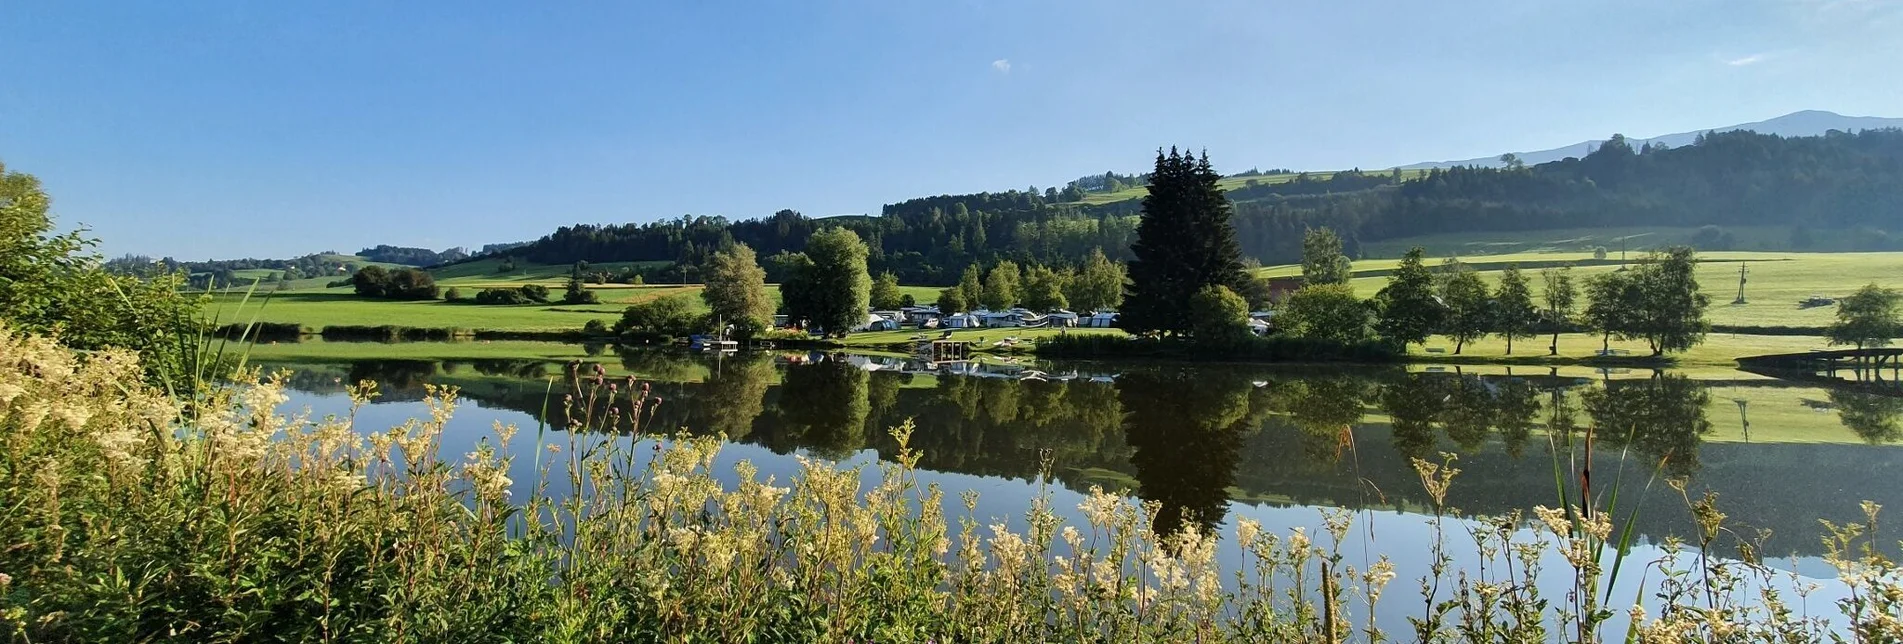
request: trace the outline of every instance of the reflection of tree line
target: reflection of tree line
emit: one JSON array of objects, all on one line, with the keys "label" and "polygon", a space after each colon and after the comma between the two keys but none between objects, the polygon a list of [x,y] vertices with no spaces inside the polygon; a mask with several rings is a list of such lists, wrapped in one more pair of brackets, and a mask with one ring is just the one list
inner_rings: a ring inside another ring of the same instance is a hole
[{"label": "reflection of tree line", "polygon": [[[835,458],[869,447],[888,457],[896,449],[885,430],[911,417],[919,426],[912,439],[927,469],[1017,478],[1033,478],[1047,455],[1058,480],[1078,489],[1094,482],[1134,481],[1133,494],[1162,504],[1157,529],[1219,523],[1231,496],[1356,507],[1421,507],[1425,499],[1407,459],[1447,450],[1463,454],[1452,502],[1465,511],[1491,513],[1553,503],[1552,473],[1532,430],[1543,425],[1579,435],[1592,426],[1602,472],[1627,449],[1626,485],[1642,485],[1658,462],[1706,487],[1726,492],[1725,503],[1744,524],[1777,529],[1785,549],[1815,550],[1815,519],[1791,508],[1831,508],[1861,500],[1834,498],[1838,490],[1877,491],[1839,477],[1827,486],[1814,481],[1818,455],[1828,451],[1837,472],[1861,461],[1864,471],[1882,471],[1890,452],[1849,446],[1699,445],[1712,428],[1704,413],[1711,397],[1698,382],[1672,375],[1590,384],[1573,379],[1482,376],[1461,373],[1341,372],[1263,373],[1211,367],[1135,369],[1113,383],[940,376],[932,387],[914,388],[916,375],[864,370],[837,358],[782,368],[763,355],[743,355],[713,363],[690,357],[623,356],[624,368],[645,373],[698,374],[703,383],[655,385],[663,402],[644,426],[647,431],[717,433],[786,453],[800,448]],[[486,404],[540,414],[549,363],[489,361],[464,365],[482,375],[522,377],[521,386],[500,386],[490,378],[464,392]],[[1831,393],[1847,424],[1867,441],[1895,440],[1903,403],[1876,394]],[[388,361],[353,364],[347,380],[369,377],[384,382],[387,399],[407,399],[431,379],[461,384],[446,364],[440,376],[430,363]],[[1639,520],[1642,534],[1684,533],[1684,515],[1658,484]],[[1387,415],[1388,425],[1356,428],[1370,412]]]}]

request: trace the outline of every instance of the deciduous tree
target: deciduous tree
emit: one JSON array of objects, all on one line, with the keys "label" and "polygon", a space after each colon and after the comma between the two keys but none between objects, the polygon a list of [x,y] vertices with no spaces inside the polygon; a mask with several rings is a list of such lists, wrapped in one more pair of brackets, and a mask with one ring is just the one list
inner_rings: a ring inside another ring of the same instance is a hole
[{"label": "deciduous tree", "polygon": [[1506,354],[1511,356],[1515,339],[1534,337],[1534,325],[1539,321],[1539,313],[1533,302],[1527,278],[1516,265],[1510,265],[1502,273],[1500,281],[1493,297],[1494,303],[1493,329],[1506,341]]},{"label": "deciduous tree", "polygon": [[1017,264],[1008,260],[999,262],[987,273],[981,301],[986,308],[993,310],[1006,310],[1019,302],[1021,277],[1020,270]]},{"label": "deciduous tree", "polygon": [[1827,327],[1825,334],[1833,345],[1853,345],[1858,349],[1888,346],[1903,328],[1903,293],[1871,283],[1864,286],[1851,295],[1839,300],[1835,321]]},{"label": "deciduous tree", "polygon": [[879,274],[872,282],[869,297],[872,309],[885,310],[897,309],[902,306],[898,280],[897,276],[888,270]]},{"label": "deciduous tree", "polygon": [[1433,277],[1423,263],[1424,249],[1416,247],[1408,251],[1386,285],[1376,294],[1373,307],[1378,316],[1375,329],[1380,336],[1403,347],[1424,342],[1440,325],[1444,314],[1444,307],[1435,299]]},{"label": "deciduous tree", "polygon": [[1456,264],[1452,272],[1444,276],[1440,286],[1440,298],[1446,309],[1441,332],[1453,338],[1456,343],[1454,354],[1461,354],[1465,344],[1482,336],[1492,328],[1495,307],[1484,283],[1474,271],[1463,265]]},{"label": "deciduous tree", "polygon": [[1572,279],[1570,267],[1549,268],[1542,270],[1542,277],[1544,282],[1543,301],[1545,305],[1544,320],[1551,327],[1552,333],[1549,355],[1558,355],[1557,346],[1560,333],[1571,323],[1575,313],[1577,293]]},{"label": "deciduous tree", "polygon": [[1352,271],[1350,261],[1343,253],[1341,240],[1332,229],[1323,227],[1310,229],[1303,236],[1302,271],[1305,284],[1348,284]]},{"label": "deciduous tree", "polygon": [[737,244],[710,256],[704,274],[705,287],[700,295],[717,319],[733,325],[738,338],[744,340],[771,326],[773,305],[765,286],[766,271],[759,265],[755,251],[747,244]]}]

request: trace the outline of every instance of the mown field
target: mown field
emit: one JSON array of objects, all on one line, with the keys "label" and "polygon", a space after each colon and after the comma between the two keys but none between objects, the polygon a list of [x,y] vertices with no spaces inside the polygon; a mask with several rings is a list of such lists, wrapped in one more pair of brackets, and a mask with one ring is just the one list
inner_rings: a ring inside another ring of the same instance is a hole
[{"label": "mown field", "polygon": [[[1903,289],[1903,252],[1836,253],[1748,252],[1700,252],[1699,283],[1712,302],[1708,317],[1716,325],[1822,327],[1834,320],[1835,307],[1799,308],[1799,301],[1814,295],[1838,298],[1868,283]],[[1616,251],[1604,262],[1595,262],[1590,252],[1566,252],[1558,253],[1513,253],[1493,255],[1468,255],[1461,258],[1491,284],[1497,284],[1499,271],[1516,263],[1528,272],[1536,298],[1545,291],[1536,267],[1563,262],[1590,263],[1572,269],[1576,280],[1621,269]],[[1398,258],[1356,261],[1354,268],[1357,276],[1351,283],[1359,295],[1371,297],[1388,282],[1384,273],[1399,264]],[[1747,269],[1746,304],[1732,304],[1738,289],[1738,271],[1741,261]],[[1265,276],[1299,276],[1299,265],[1280,265],[1260,269]],[[1443,258],[1429,258],[1429,268],[1440,266]]]}]

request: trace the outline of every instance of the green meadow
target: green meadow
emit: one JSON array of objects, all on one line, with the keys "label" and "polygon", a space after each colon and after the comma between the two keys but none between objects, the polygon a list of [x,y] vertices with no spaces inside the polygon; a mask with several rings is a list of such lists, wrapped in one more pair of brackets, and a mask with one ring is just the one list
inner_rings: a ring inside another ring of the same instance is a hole
[{"label": "green meadow", "polygon": [[[1903,288],[1903,252],[1813,253],[1785,252],[1712,252],[1699,254],[1698,278],[1704,292],[1712,298],[1709,319],[1714,325],[1822,327],[1834,320],[1834,306],[1801,308],[1799,302],[1813,295],[1840,297],[1869,282],[1892,288]],[[1527,271],[1536,297],[1545,290],[1536,267],[1565,262],[1580,263],[1572,271],[1576,281],[1622,268],[1615,250],[1605,261],[1594,260],[1591,252],[1524,252],[1459,256],[1460,260],[1479,272],[1490,284],[1497,284],[1500,271],[1513,264]],[[1352,285],[1361,296],[1371,297],[1387,283],[1385,273],[1399,264],[1399,259],[1357,260]],[[1299,276],[1300,265],[1281,265],[1259,269],[1263,276]],[[1746,304],[1732,304],[1738,292],[1740,266],[1747,268]],[[1438,267],[1446,256],[1428,259],[1429,268]],[[1644,255],[1633,251],[1627,258],[1634,261]]]}]

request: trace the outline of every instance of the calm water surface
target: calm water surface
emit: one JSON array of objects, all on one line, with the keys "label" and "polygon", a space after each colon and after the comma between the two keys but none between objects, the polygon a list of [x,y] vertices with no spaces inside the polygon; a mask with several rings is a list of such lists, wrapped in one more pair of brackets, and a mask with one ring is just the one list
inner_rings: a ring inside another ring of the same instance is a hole
[{"label": "calm water surface", "polygon": [[[721,359],[651,351],[605,352],[594,358],[612,373],[639,375],[663,401],[641,436],[588,436],[586,440],[645,441],[675,431],[730,437],[717,469],[745,459],[783,480],[797,470],[796,452],[868,466],[897,449],[886,429],[913,418],[924,481],[945,487],[950,507],[965,489],[980,492],[979,519],[1014,523],[1037,494],[1050,493],[1057,508],[1069,513],[1091,485],[1161,504],[1158,531],[1196,524],[1232,537],[1234,519],[1249,516],[1273,530],[1320,529],[1322,509],[1345,508],[1358,512],[1349,560],[1362,564],[1381,552],[1396,558],[1400,576],[1383,603],[1406,604],[1415,578],[1426,572],[1429,501],[1409,460],[1453,453],[1461,470],[1447,501],[1465,515],[1494,515],[1556,503],[1553,442],[1592,434],[1593,484],[1602,494],[1618,482],[1624,506],[1640,500],[1636,531],[1645,545],[1692,533],[1685,500],[1661,478],[1684,477],[1693,498],[1713,490],[1736,533],[1757,542],[1774,565],[1808,578],[1825,578],[1819,519],[1853,521],[1863,499],[1902,509],[1903,397],[1879,388],[1842,388],[1734,373],[1696,379],[1672,373],[1451,367],[1363,369],[1052,363],[934,365],[894,358],[815,354],[745,354]],[[404,361],[272,365],[294,370],[292,405],[323,414],[348,410],[343,384],[370,378],[382,384],[383,398],[359,414],[359,430],[381,429],[420,415],[424,383],[458,385],[465,402],[445,438],[445,449],[460,455],[498,420],[532,430],[541,421],[549,389],[564,391],[562,364],[528,360]],[[527,455],[516,464],[518,483],[534,478]],[[1811,605],[1824,608],[1833,589],[1828,584]],[[1221,556],[1233,568],[1240,556],[1232,544]]]}]

